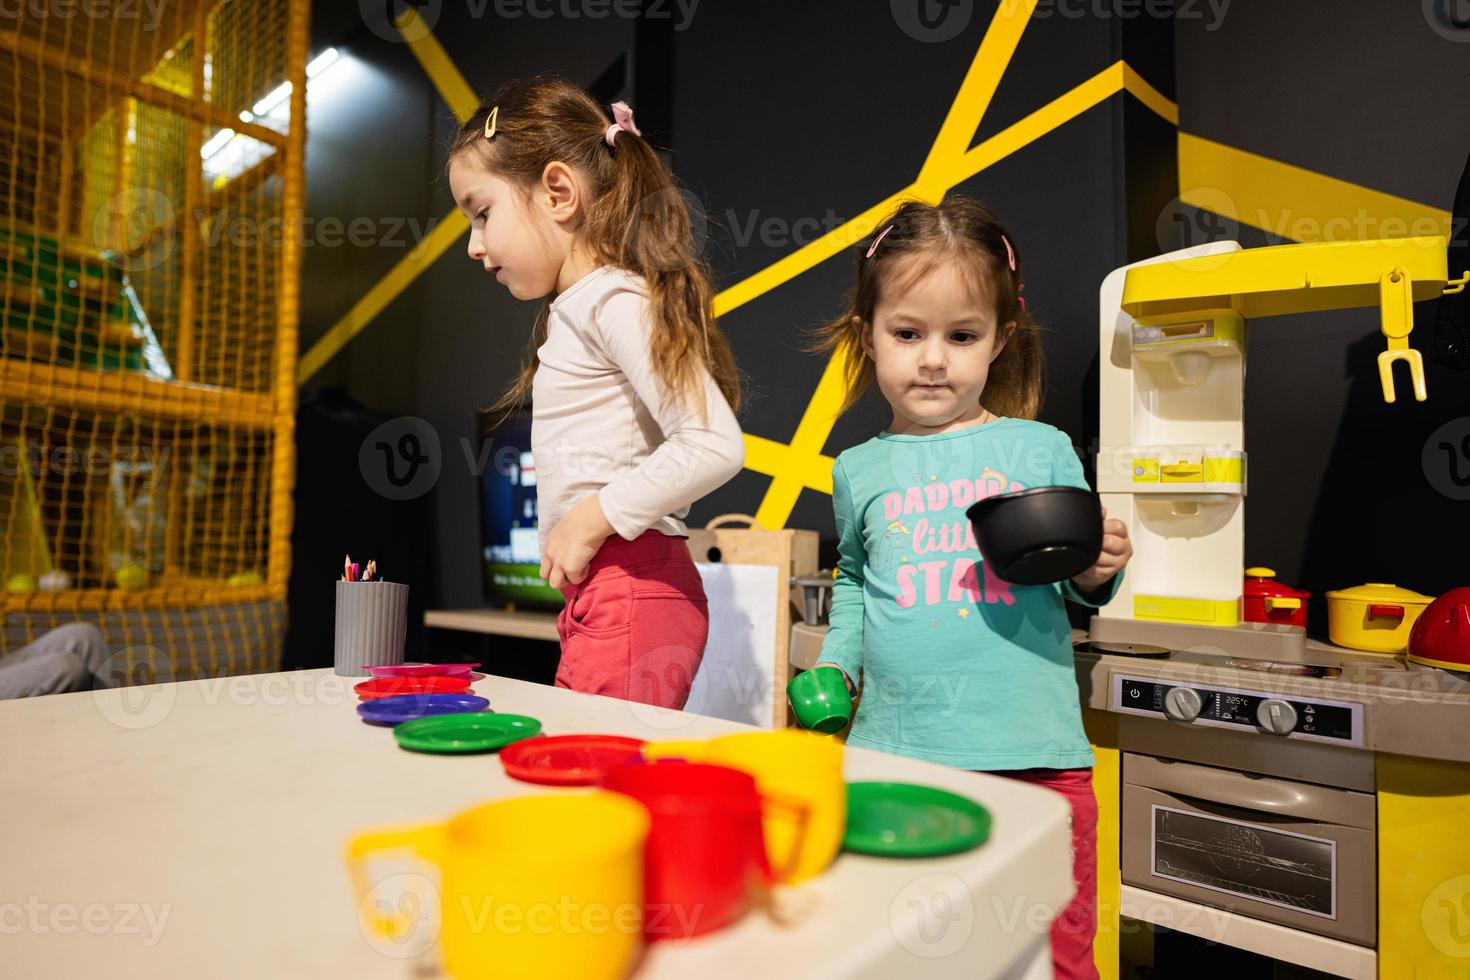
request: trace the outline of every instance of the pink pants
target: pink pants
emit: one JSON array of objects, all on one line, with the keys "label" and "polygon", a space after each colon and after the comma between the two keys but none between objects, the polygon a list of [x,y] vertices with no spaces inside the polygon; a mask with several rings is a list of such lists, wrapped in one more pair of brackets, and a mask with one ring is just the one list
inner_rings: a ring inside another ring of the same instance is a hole
[{"label": "pink pants", "polygon": [[684,707],[709,633],[707,600],[685,539],[649,530],[633,541],[611,536],[594,556],[582,584],[562,587],[566,602],[557,622],[562,651],[555,686],[676,709]]},{"label": "pink pants", "polygon": [[1092,769],[1055,770],[1050,768],[1013,771],[998,771],[991,774],[1018,779],[1054,790],[1066,798],[1072,810],[1072,828],[1073,876],[1076,894],[1051,927],[1051,943],[1055,980],[1096,980],[1099,975],[1094,961],[1093,942],[1097,927],[1096,834],[1097,806],[1092,787]]}]

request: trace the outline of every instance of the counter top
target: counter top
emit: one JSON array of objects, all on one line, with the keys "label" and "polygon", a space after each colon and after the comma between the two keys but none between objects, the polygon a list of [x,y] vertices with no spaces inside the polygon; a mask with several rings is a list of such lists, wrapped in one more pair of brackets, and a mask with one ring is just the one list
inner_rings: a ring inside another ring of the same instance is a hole
[{"label": "counter top", "polygon": [[[316,670],[254,675],[0,702],[0,788],[6,828],[0,839],[0,916],[6,977],[408,977],[418,965],[363,933],[343,860],[344,842],[355,831],[391,824],[436,821],[488,799],[538,792],[578,792],[513,782],[494,755],[430,756],[397,749],[390,731],[359,722],[352,679]],[[689,942],[656,944],[638,969],[637,980],[683,977],[1048,977],[1047,934],[1050,920],[1072,894],[1068,810],[1060,796],[1020,782],[950,769],[859,749],[847,750],[849,780],[900,780],[942,786],[979,800],[995,815],[991,841],[977,850],[945,858],[896,860],[841,854],[828,873],[794,891],[802,918],[784,927],[755,911],[727,930]],[[473,685],[496,709],[540,718],[547,733],[604,732],[654,739],[703,738],[748,728],[734,723],[489,676]]]}]

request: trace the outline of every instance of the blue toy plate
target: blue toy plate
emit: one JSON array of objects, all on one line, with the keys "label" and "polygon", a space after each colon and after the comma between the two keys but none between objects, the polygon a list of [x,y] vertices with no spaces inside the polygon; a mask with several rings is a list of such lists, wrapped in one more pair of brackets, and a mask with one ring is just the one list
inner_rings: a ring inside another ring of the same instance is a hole
[{"label": "blue toy plate", "polygon": [[357,707],[358,714],[369,724],[390,726],[428,716],[487,711],[491,703],[486,698],[468,694],[431,693],[398,695],[362,702]]}]

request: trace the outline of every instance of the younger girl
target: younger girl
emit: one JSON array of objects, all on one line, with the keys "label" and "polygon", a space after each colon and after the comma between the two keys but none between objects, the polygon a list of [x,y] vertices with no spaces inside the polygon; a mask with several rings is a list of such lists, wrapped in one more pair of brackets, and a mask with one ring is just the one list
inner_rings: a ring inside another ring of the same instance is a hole
[{"label": "younger girl", "polygon": [[1072,808],[1075,898],[1053,926],[1052,945],[1056,977],[1096,977],[1091,947],[1095,926],[1096,805],[1090,783],[1092,756],[1082,725],[1064,598],[1095,606],[1109,601],[1132,551],[1124,524],[1101,513],[1105,543],[1097,565],[1060,586],[1020,586],[1001,581],[980,558],[964,512],[977,498],[1042,485],[1086,486],[1077,455],[1067,435],[1034,419],[1042,393],[1039,329],[1024,308],[1019,252],[994,215],[974,200],[952,196],[939,206],[907,202],[881,225],[859,262],[851,308],[823,331],[824,346],[847,355],[848,408],[875,382],[893,411],[889,429],[838,456],[833,470],[833,499],[839,542],[838,574],[822,659],[865,685],[849,744],[1037,782],[1065,794]]},{"label": "younger girl", "polygon": [[614,104],[611,117],[582,90],[564,79],[536,78],[505,83],[460,131],[450,153],[448,176],[456,202],[471,222],[468,255],[520,300],[547,298],[536,323],[526,364],[495,408],[505,410],[531,399],[543,577],[567,598],[557,626],[563,650],[556,685],[679,709],[684,705],[707,638],[707,602],[685,541],[688,506],[731,478],[743,464],[743,438],[731,408],[739,401],[734,358],[711,313],[710,279],[692,248],[689,216],[667,169],[641,135],[626,104]]}]

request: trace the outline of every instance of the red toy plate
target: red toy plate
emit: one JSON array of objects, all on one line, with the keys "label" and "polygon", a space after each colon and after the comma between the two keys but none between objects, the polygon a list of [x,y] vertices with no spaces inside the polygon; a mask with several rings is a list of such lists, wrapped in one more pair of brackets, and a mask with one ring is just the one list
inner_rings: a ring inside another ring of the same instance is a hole
[{"label": "red toy plate", "polygon": [[470,682],[466,677],[455,677],[432,676],[428,677],[397,677],[375,678],[356,684],[354,689],[361,701],[397,695],[442,693],[449,694],[463,693],[469,690]]},{"label": "red toy plate", "polygon": [[645,742],[641,739],[612,735],[580,734],[530,738],[513,744],[500,751],[500,758],[508,775],[526,782],[556,785],[597,785],[607,771],[639,758]]}]

